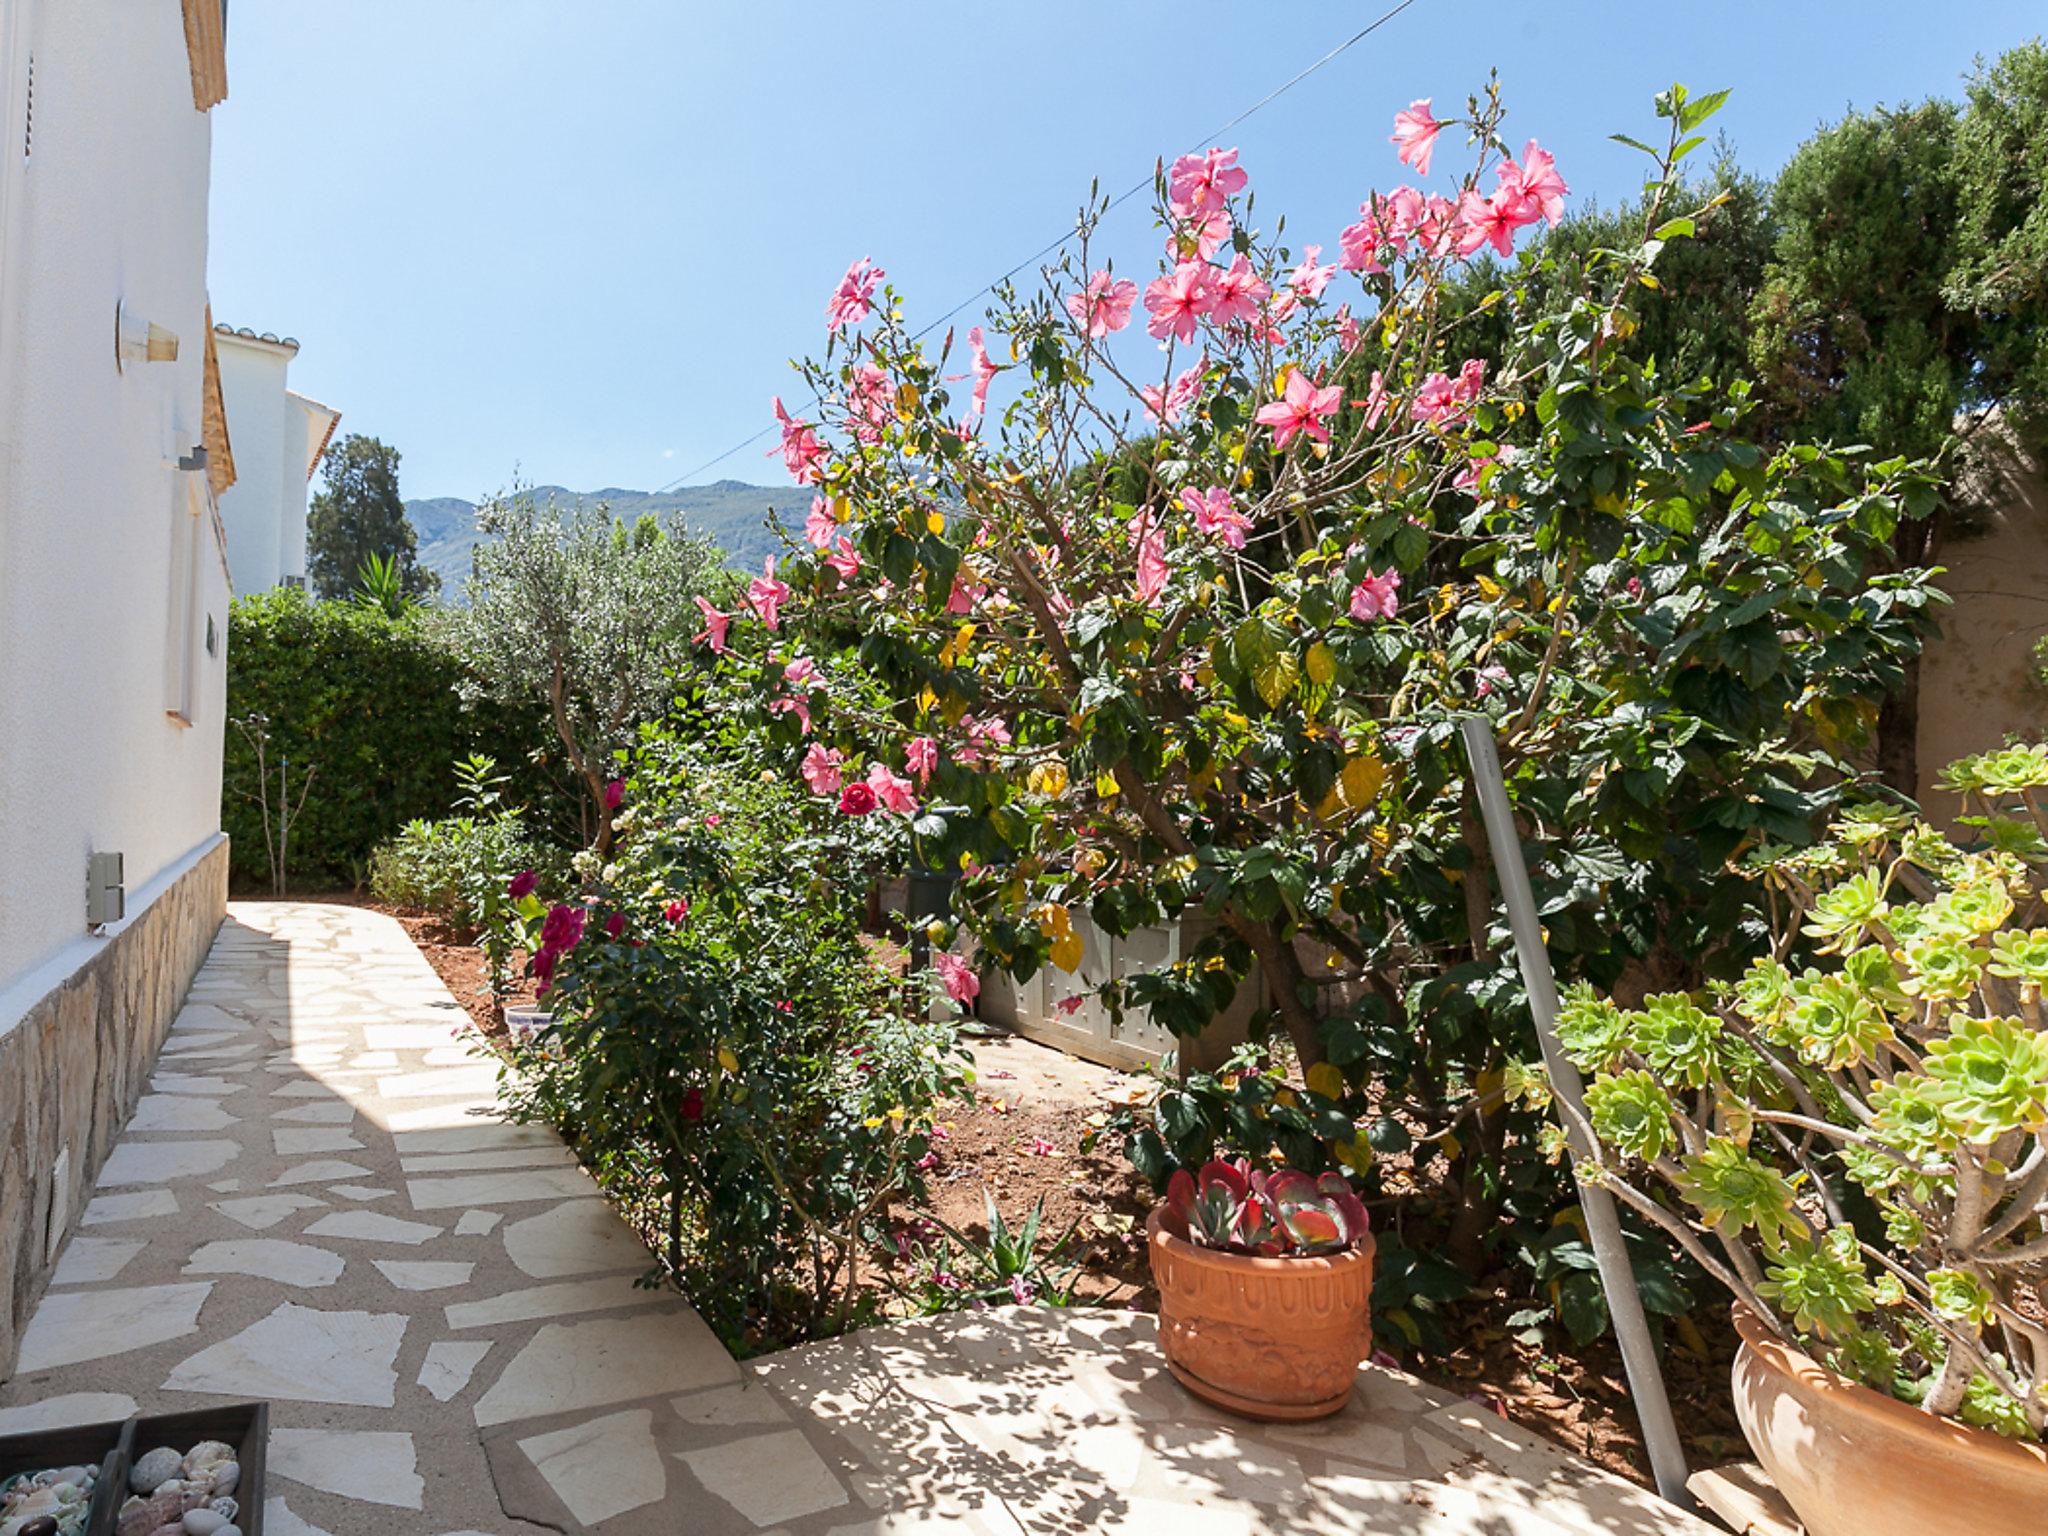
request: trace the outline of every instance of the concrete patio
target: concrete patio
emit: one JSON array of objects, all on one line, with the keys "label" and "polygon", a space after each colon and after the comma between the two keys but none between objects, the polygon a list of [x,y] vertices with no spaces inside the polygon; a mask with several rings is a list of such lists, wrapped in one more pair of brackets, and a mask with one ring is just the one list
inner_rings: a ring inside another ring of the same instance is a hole
[{"label": "concrete patio", "polygon": [[552,1133],[501,1121],[492,1070],[459,1040],[465,1016],[395,921],[360,909],[295,902],[235,905],[22,1342],[16,1374],[0,1387],[0,1432],[256,1398],[273,1402],[267,1536],[499,1536],[538,1531],[873,1536],[895,1533],[1413,1533],[1417,1536],[1698,1536],[1712,1529],[1474,1405],[1370,1367],[1348,1412],[1317,1427],[1258,1427],[1203,1408],[1165,1377],[1147,1315],[1015,1308],[903,1323],[736,1366],[686,1302],[635,1286],[649,1259]]}]

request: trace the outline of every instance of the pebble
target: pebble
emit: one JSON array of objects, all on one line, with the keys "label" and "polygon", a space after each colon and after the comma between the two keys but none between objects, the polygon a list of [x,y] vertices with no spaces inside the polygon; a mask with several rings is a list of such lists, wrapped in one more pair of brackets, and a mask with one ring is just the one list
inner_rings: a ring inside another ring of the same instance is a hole
[{"label": "pebble", "polygon": [[186,1512],[182,1518],[182,1529],[185,1536],[217,1536],[222,1529],[230,1524],[227,1518],[210,1509],[198,1509]]},{"label": "pebble", "polygon": [[30,1521],[21,1528],[19,1536],[58,1536],[59,1527],[55,1517],[45,1515]]},{"label": "pebble", "polygon": [[238,1485],[240,1473],[239,1463],[235,1460],[229,1459],[212,1467],[212,1487],[215,1495],[224,1495],[233,1493]]},{"label": "pebble", "polygon": [[184,1459],[179,1452],[169,1447],[158,1447],[137,1458],[130,1469],[129,1480],[132,1490],[139,1495],[151,1495],[161,1484],[181,1473]]}]

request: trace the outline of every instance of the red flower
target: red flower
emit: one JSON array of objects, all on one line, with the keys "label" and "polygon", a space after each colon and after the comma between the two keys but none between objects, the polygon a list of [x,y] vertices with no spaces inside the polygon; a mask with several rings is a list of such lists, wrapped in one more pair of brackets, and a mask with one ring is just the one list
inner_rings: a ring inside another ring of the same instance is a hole
[{"label": "red flower", "polygon": [[689,908],[688,900],[679,899],[669,902],[663,909],[664,918],[671,925],[679,925],[687,915]]},{"label": "red flower", "polygon": [[700,1089],[692,1087],[684,1092],[680,1105],[681,1118],[691,1124],[702,1120],[704,1112],[704,1099]]},{"label": "red flower", "polygon": [[616,810],[624,799],[626,786],[623,778],[608,782],[604,791],[604,803],[607,810]]},{"label": "red flower", "polygon": [[558,904],[551,909],[543,923],[541,935],[542,948],[564,951],[573,948],[581,940],[587,919],[587,909]]},{"label": "red flower", "polygon": [[537,876],[534,870],[527,869],[514,876],[508,886],[508,895],[515,901],[523,899],[537,888]]},{"label": "red flower", "polygon": [[608,917],[605,924],[605,930],[609,938],[615,940],[619,938],[625,927],[626,921],[624,914],[616,912]]},{"label": "red flower", "polygon": [[838,808],[842,814],[862,816],[872,813],[877,807],[878,801],[874,790],[865,781],[854,781],[846,785],[842,791]]},{"label": "red flower", "polygon": [[558,951],[544,948],[533,956],[530,965],[530,974],[545,987],[551,981],[558,958]]}]

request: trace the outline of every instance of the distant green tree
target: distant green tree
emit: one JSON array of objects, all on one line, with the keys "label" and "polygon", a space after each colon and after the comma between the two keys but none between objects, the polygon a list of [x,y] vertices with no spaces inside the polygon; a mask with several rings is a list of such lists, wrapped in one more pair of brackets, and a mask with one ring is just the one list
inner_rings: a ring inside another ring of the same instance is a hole
[{"label": "distant green tree", "polygon": [[723,600],[734,585],[717,545],[665,528],[650,514],[629,525],[604,506],[565,508],[517,493],[480,506],[476,524],[486,539],[476,547],[465,607],[447,611],[443,620],[466,664],[464,696],[538,707],[549,715],[569,774],[583,790],[585,838],[602,854],[611,847],[612,823],[604,785],[617,774],[616,757],[634,742],[642,725],[664,714],[674,697],[671,674],[689,664],[693,637],[706,623],[695,599]]},{"label": "distant green tree", "polygon": [[[1942,516],[1900,524],[1894,544],[1899,568],[1932,564],[1950,527],[1984,503],[2003,499],[2009,450],[2038,451],[2048,439],[2048,214],[2041,195],[2048,176],[2048,48],[2031,41],[1974,72],[1965,104],[1936,100],[1909,108],[1853,113],[1801,145],[1780,175],[1772,201],[1778,232],[1765,279],[1751,307],[1749,344],[1766,418],[1779,434],[1867,445],[1881,456],[1941,457],[1951,504]],[[1879,721],[1879,769],[1889,783],[1910,794],[1917,788],[1918,662],[1885,703]]]},{"label": "distant green tree", "polygon": [[[1769,182],[1739,169],[1731,148],[1723,146],[1717,163],[1703,181],[1687,181],[1678,195],[1686,205],[1713,204],[1690,238],[1670,241],[1659,254],[1653,275],[1661,297],[1639,306],[1636,331],[1625,343],[1634,355],[1656,360],[1660,374],[1672,379],[1708,378],[1722,384],[1749,374],[1746,315],[1762,280],[1776,234]],[[1515,306],[1484,302],[1495,290],[1518,290],[1538,307],[1585,288],[1587,259],[1598,249],[1632,248],[1644,237],[1644,208],[1638,198],[1611,210],[1589,207],[1574,212],[1539,241],[1534,261],[1511,269],[1489,256],[1468,266],[1449,284],[1440,299],[1444,321],[1464,332],[1463,351],[1493,361],[1507,354]]]},{"label": "distant green tree", "polygon": [[416,534],[407,517],[398,482],[399,451],[372,437],[352,433],[327,452],[322,462],[323,488],[314,495],[308,518],[308,577],[315,595],[323,599],[345,599],[354,595],[363,570],[373,558],[395,562],[401,589],[407,597],[424,598],[439,590],[439,576],[418,564]]}]

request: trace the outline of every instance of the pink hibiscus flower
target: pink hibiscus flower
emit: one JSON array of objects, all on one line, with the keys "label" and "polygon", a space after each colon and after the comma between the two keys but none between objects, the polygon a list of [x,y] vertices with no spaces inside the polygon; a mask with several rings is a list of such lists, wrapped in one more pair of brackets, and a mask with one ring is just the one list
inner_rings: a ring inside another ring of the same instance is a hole
[{"label": "pink hibiscus flower", "polygon": [[920,785],[927,784],[938,760],[938,750],[936,742],[930,736],[920,736],[910,741],[905,748],[906,767],[916,778]]},{"label": "pink hibiscus flower", "polygon": [[1145,290],[1144,304],[1152,318],[1147,323],[1147,332],[1157,339],[1164,340],[1171,336],[1183,342],[1193,341],[1199,319],[1215,306],[1215,292],[1212,269],[1203,261],[1186,261],[1178,264],[1172,272],[1155,279]]},{"label": "pink hibiscus flower", "polygon": [[811,484],[818,478],[817,466],[826,456],[826,450],[811,424],[791,417],[777,395],[772,402],[775,415],[781,428],[781,453],[788,471],[798,484]]},{"label": "pink hibiscus flower", "polygon": [[1170,569],[1166,560],[1164,533],[1150,514],[1145,514],[1133,527],[1133,537],[1137,546],[1136,591],[1140,600],[1148,604],[1155,604],[1169,579]]},{"label": "pink hibiscus flower", "polygon": [[1469,257],[1489,243],[1502,258],[1513,256],[1514,231],[1539,215],[1524,216],[1524,207],[1518,194],[1504,188],[1489,198],[1473,190],[1463,193],[1458,201],[1454,234],[1456,250],[1461,257]]},{"label": "pink hibiscus flower", "polygon": [[881,807],[898,814],[914,814],[918,806],[909,779],[895,774],[884,763],[876,762],[870,766],[866,782]]},{"label": "pink hibiscus flower", "polygon": [[1421,98],[1396,114],[1390,142],[1397,146],[1398,158],[1422,176],[1429,175],[1435,141],[1445,124],[1433,118],[1431,111],[1433,98]]},{"label": "pink hibiscus flower", "polygon": [[877,286],[886,274],[868,258],[864,257],[851,265],[835,289],[826,307],[828,331],[836,331],[845,326],[859,324],[873,309],[873,295]]},{"label": "pink hibiscus flower", "polygon": [[849,538],[841,534],[834,543],[831,553],[825,556],[825,560],[844,580],[849,581],[861,569],[861,561]]},{"label": "pink hibiscus flower", "polygon": [[728,631],[734,615],[717,610],[705,597],[699,596],[694,598],[707,627],[693,636],[693,643],[708,642],[714,654],[724,654],[728,647]]},{"label": "pink hibiscus flower", "polygon": [[783,674],[785,682],[793,688],[799,687],[806,688],[813,686],[819,678],[818,668],[811,658],[800,656],[785,665]]},{"label": "pink hibiscus flower", "polygon": [[1270,294],[1270,288],[1256,273],[1245,255],[1238,254],[1229,269],[1213,280],[1212,316],[1217,324],[1249,323],[1257,317],[1260,305]]},{"label": "pink hibiscus flower", "polygon": [[1243,550],[1250,519],[1235,506],[1229,490],[1222,486],[1213,486],[1204,491],[1186,487],[1181,494],[1181,503],[1192,515],[1199,533],[1218,537],[1232,549]]},{"label": "pink hibiscus flower", "polygon": [[1137,283],[1128,279],[1116,279],[1108,269],[1100,269],[1089,276],[1084,292],[1068,295],[1065,302],[1068,312],[1077,325],[1083,326],[1089,338],[1098,338],[1125,328],[1130,322],[1132,308],[1138,297]]},{"label": "pink hibiscus flower", "polygon": [[1327,443],[1329,438],[1328,420],[1341,406],[1342,390],[1338,385],[1320,387],[1300,368],[1290,369],[1281,399],[1260,408],[1255,417],[1257,423],[1273,427],[1275,448],[1284,448],[1297,433],[1304,433],[1315,441]]},{"label": "pink hibiscus flower", "polygon": [[953,1001],[970,1007],[978,997],[982,986],[973,966],[959,957],[948,952],[938,952],[933,955],[933,963],[946,993]]},{"label": "pink hibiscus flower", "polygon": [[985,347],[983,329],[978,325],[970,329],[968,335],[972,356],[972,370],[974,381],[971,414],[978,419],[985,414],[987,392],[991,381],[1002,369],[990,359]]},{"label": "pink hibiscus flower", "polygon": [[1177,423],[1198,397],[1206,363],[1206,358],[1179,374],[1168,387],[1144,386],[1140,392],[1148,416],[1159,425],[1172,425]]},{"label": "pink hibiscus flower", "polygon": [[1554,158],[1532,139],[1526,143],[1520,164],[1512,159],[1504,160],[1497,170],[1501,192],[1510,193],[1529,215],[1530,223],[1539,213],[1553,229],[1560,222],[1569,188],[1556,169]]},{"label": "pink hibiscus flower", "polygon": [[1317,265],[1323,246],[1312,244],[1305,247],[1302,262],[1289,275],[1288,282],[1294,293],[1304,300],[1317,300],[1339,268],[1336,264]]},{"label": "pink hibiscus flower", "polygon": [[838,750],[814,743],[807,752],[800,766],[801,775],[814,796],[825,796],[836,794],[842,786],[844,754]]},{"label": "pink hibiscus flower", "polygon": [[779,630],[779,610],[781,605],[789,599],[790,588],[775,577],[775,556],[766,556],[763,575],[750,580],[746,599],[770,631]]},{"label": "pink hibiscus flower", "polygon": [[1379,618],[1392,619],[1396,614],[1398,590],[1401,584],[1399,573],[1391,568],[1380,574],[1369,573],[1354,589],[1350,600],[1349,611],[1352,618],[1363,621]]},{"label": "pink hibiscus flower", "polygon": [[1183,155],[1174,162],[1169,173],[1169,197],[1171,210],[1181,218],[1212,213],[1223,209],[1229,197],[1243,190],[1248,183],[1248,174],[1236,165],[1238,149],[1212,148],[1204,153]]},{"label": "pink hibiscus flower", "polygon": [[806,521],[805,529],[806,539],[813,547],[823,548],[829,544],[837,528],[837,523],[831,512],[829,505],[822,495],[814,495]]}]

